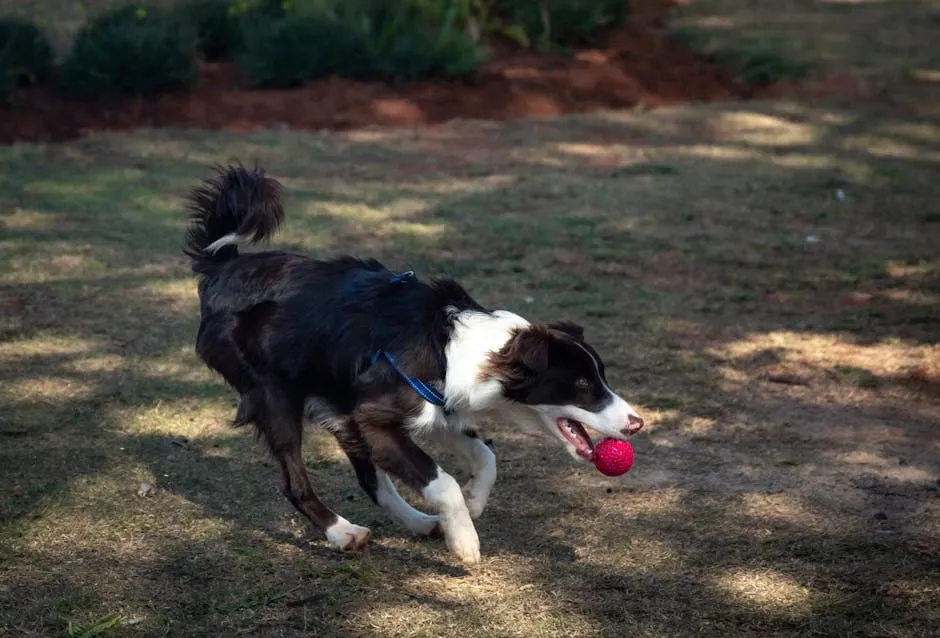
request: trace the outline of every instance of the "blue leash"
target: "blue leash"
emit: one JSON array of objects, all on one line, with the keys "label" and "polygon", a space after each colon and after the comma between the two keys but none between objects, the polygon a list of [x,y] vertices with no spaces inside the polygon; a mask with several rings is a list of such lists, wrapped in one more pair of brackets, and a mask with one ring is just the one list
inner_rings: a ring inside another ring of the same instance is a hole
[{"label": "blue leash", "polygon": [[[395,358],[388,352],[380,348],[371,356],[371,364],[375,365],[380,358],[384,358],[389,364],[412,389],[427,402],[440,407],[445,407],[445,399],[442,393],[433,387],[419,380],[409,376],[399,367]],[[390,284],[398,284],[412,279],[416,276],[414,271],[408,271],[394,275],[389,281]]]},{"label": "blue leash", "polygon": [[397,274],[392,276],[389,281],[389,284],[396,284],[404,282],[414,278],[416,273],[412,270]]},{"label": "blue leash", "polygon": [[380,358],[384,358],[410,387],[427,402],[440,407],[444,407],[445,403],[445,398],[438,390],[419,380],[409,376],[399,367],[394,357],[389,353],[381,349],[374,353],[371,360],[374,365]]}]

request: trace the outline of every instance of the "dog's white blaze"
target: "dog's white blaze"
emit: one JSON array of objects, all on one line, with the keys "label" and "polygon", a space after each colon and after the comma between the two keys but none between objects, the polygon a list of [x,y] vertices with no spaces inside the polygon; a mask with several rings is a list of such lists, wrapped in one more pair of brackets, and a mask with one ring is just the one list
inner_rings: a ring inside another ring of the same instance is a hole
[{"label": "dog's white blaze", "polygon": [[507,311],[496,311],[491,314],[465,310],[456,315],[454,322],[454,331],[445,349],[447,368],[444,391],[447,407],[454,410],[463,409],[474,411],[488,410],[502,398],[502,385],[497,379],[481,379],[480,374],[492,353],[499,351],[511,338],[513,331],[531,325],[526,319]]},{"label": "dog's white blaze", "polygon": [[370,532],[368,528],[362,527],[351,523],[346,519],[337,515],[337,521],[325,530],[325,534],[330,544],[336,549],[343,550],[361,547],[368,539]]},{"label": "dog's white blaze", "polygon": [[611,398],[611,402],[603,409],[596,413],[581,411],[585,414],[593,415],[593,421],[577,418],[581,422],[607,434],[620,437],[624,436],[621,431],[627,424],[631,416],[639,418],[639,414],[622,398],[618,395],[604,382],[600,372],[600,366],[595,356],[581,344],[576,344],[589,356],[595,368],[597,375],[606,391]]},{"label": "dog's white blaze", "polygon": [[610,401],[604,408],[597,412],[593,412],[571,405],[537,405],[531,407],[538,415],[542,426],[554,436],[563,442],[566,449],[572,457],[580,461],[585,461],[584,457],[580,456],[575,448],[559,430],[557,424],[558,419],[565,418],[572,419],[604,435],[621,440],[626,440],[627,436],[624,430],[628,427],[630,416],[639,417],[636,411],[604,382],[600,374],[600,366],[595,356],[581,344],[577,344],[591,359],[609,397]]},{"label": "dog's white blaze", "polygon": [[438,523],[438,517],[426,514],[414,508],[401,497],[390,477],[384,471],[377,471],[378,482],[377,499],[380,506],[386,509],[390,517],[394,522],[415,534],[428,535]]},{"label": "dog's white blaze", "polygon": [[438,467],[436,477],[422,491],[422,495],[433,509],[439,513],[441,527],[447,544],[451,551],[463,561],[469,563],[479,562],[480,558],[479,539],[463,497],[460,487],[456,480]]},{"label": "dog's white blaze", "polygon": [[229,245],[234,245],[247,242],[249,238],[233,233],[229,233],[211,243],[203,249],[207,252],[214,253],[223,247]]}]

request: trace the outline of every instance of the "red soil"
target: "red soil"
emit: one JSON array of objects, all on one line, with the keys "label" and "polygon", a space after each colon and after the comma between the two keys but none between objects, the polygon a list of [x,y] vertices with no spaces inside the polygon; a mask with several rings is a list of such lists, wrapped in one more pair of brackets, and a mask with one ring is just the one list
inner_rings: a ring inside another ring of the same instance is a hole
[{"label": "red soil", "polygon": [[601,47],[579,50],[572,59],[561,59],[507,47],[498,47],[492,60],[471,81],[455,82],[430,81],[398,85],[381,82],[358,82],[335,78],[319,80],[294,90],[251,90],[230,64],[204,65],[202,87],[188,92],[165,94],[152,99],[91,102],[70,101],[57,96],[51,87],[33,87],[17,95],[12,105],[0,107],[0,144],[21,141],[56,141],[78,137],[93,131],[169,126],[213,130],[226,129],[243,131],[276,128],[307,129],[344,129],[373,125],[408,126],[459,118],[501,120],[526,116],[547,116],[609,108],[652,107],[694,101],[744,98],[753,92],[735,82],[729,74],[665,36],[664,21],[675,0],[633,0],[630,24],[607,35]]}]

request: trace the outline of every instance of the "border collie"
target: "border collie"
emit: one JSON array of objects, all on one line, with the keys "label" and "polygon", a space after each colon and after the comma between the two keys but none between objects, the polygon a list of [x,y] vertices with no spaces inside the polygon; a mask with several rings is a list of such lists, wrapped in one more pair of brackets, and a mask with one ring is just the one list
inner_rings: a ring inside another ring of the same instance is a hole
[{"label": "border collie", "polygon": [[[644,423],[631,406],[608,386],[601,356],[585,341],[582,328],[570,322],[534,324],[511,312],[484,308],[453,280],[420,281],[413,272],[395,273],[374,260],[346,256],[324,261],[279,250],[241,254],[238,245],[267,239],[284,219],[281,185],[259,169],[230,166],[192,191],[187,200],[191,220],[185,250],[197,279],[202,314],[195,349],[200,359],[240,394],[234,425],[253,424],[282,468],[284,496],[340,551],[365,548],[371,530],[351,523],[321,502],[311,485],[301,453],[302,425],[306,417],[331,432],[351,462],[363,491],[400,526],[419,536],[441,531],[450,550],[465,564],[480,561],[479,539],[472,521],[482,514],[497,475],[495,455],[477,434],[476,424],[483,416],[507,421],[526,431],[548,432],[577,460],[589,461],[594,445],[585,428],[620,440],[638,431]],[[458,453],[472,476],[462,488],[414,440],[431,437]],[[392,476],[421,492],[434,516],[413,509],[397,492]]]}]

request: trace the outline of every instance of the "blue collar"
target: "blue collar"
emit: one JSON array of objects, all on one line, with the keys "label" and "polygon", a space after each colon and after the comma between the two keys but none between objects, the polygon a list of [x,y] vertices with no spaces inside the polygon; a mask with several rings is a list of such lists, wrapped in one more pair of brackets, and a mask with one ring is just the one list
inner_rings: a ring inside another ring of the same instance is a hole
[{"label": "blue collar", "polygon": [[445,407],[445,398],[438,390],[427,384],[419,380],[409,376],[399,367],[394,357],[389,353],[379,348],[373,355],[370,362],[374,365],[380,358],[384,358],[389,364],[413,390],[427,402],[440,407]]},{"label": "blue collar", "polygon": [[[401,369],[392,355],[386,351],[380,348],[372,355],[371,360],[372,365],[376,364],[380,358],[384,358],[389,364],[412,389],[427,402],[440,407],[445,407],[445,398],[437,389],[419,380],[409,376]],[[415,278],[415,271],[407,271],[402,273],[394,275],[389,279],[389,284],[398,284],[403,283]]]}]

